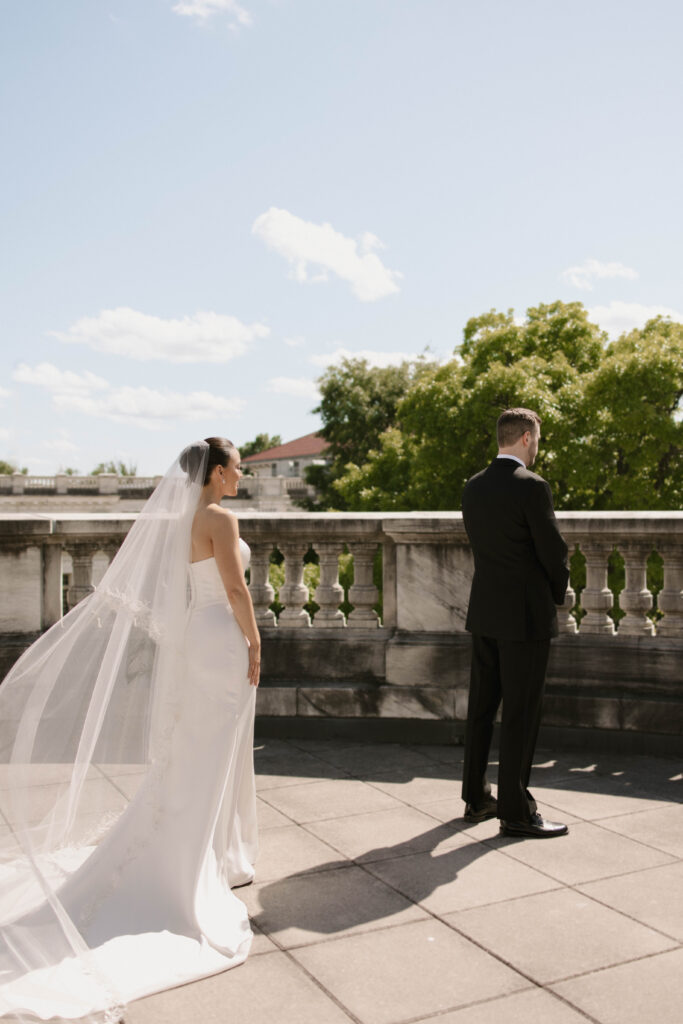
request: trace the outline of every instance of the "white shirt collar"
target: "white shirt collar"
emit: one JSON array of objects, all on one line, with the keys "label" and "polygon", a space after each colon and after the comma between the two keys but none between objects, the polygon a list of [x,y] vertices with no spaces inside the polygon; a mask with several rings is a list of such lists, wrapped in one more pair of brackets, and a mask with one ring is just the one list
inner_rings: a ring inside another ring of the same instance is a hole
[{"label": "white shirt collar", "polygon": [[510,459],[518,462],[522,467],[526,468],[525,463],[518,457],[514,455],[510,454],[498,454],[496,458],[501,459]]}]

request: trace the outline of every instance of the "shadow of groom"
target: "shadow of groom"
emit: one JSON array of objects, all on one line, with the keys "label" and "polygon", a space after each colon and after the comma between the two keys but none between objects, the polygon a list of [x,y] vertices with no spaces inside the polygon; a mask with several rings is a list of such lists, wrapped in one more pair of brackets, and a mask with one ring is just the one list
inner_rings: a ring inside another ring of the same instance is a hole
[{"label": "shadow of groom", "polygon": [[459,820],[457,828],[453,823],[439,824],[419,835],[392,846],[378,846],[349,861],[336,860],[258,887],[248,897],[254,925],[286,946],[314,940],[315,936],[338,934],[384,919],[413,920],[424,915],[423,911],[413,905],[421,903],[442,886],[453,884],[461,872],[485,854],[493,852],[491,847],[469,838]]}]

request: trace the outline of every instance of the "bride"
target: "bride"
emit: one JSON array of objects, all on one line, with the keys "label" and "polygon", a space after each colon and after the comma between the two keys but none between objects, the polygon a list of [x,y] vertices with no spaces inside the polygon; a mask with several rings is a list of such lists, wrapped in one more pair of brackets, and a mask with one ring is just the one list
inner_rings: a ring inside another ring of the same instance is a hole
[{"label": "bride", "polygon": [[117,1021],[128,1001],[235,966],[247,958],[252,937],[246,909],[231,889],[252,881],[257,845],[252,743],[255,689],[259,682],[260,640],[244,575],[250,557],[233,513],[219,506],[223,495],[236,495],[241,474],[237,448],[224,438],[211,438],[186,447],[149,499],[95,591],[27,650],[0,686],[0,811],[0,935],[0,1015],[18,1019]]}]

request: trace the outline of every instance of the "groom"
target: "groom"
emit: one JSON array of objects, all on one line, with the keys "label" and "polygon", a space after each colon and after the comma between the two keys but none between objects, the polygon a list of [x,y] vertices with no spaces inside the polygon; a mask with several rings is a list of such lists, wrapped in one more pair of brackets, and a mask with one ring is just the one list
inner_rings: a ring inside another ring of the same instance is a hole
[{"label": "groom", "polygon": [[[466,627],[472,634],[472,660],[462,794],[466,803],[465,820],[475,822],[499,816],[501,834],[545,839],[568,833],[567,825],[543,821],[527,788],[540,721],[542,696],[551,637],[558,633],[556,605],[563,604],[568,580],[567,547],[558,530],[549,485],[531,470],[540,442],[540,419],[535,412],[521,407],[503,411],[497,422],[498,456],[487,468],[470,479],[464,488],[462,507],[464,522],[474,556],[474,571]],[[502,697],[503,705],[500,741],[497,802],[492,796],[486,771],[494,721]]]}]

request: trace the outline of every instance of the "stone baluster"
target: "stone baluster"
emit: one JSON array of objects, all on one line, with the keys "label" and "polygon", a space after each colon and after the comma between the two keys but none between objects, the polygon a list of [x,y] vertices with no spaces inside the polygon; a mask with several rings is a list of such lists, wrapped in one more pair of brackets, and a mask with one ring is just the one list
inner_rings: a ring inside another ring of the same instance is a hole
[{"label": "stone baluster", "polygon": [[339,607],[344,597],[344,592],[339,580],[339,554],[342,547],[336,543],[316,543],[316,550],[319,556],[320,574],[320,582],[315,592],[314,598],[319,607],[313,620],[313,626],[320,628],[343,628],[346,624],[345,617]]},{"label": "stone baluster", "polygon": [[373,566],[377,545],[370,543],[359,543],[349,545],[354,565],[354,581],[349,591],[349,600],[354,607],[349,616],[348,626],[358,628],[375,628],[380,625],[379,618],[373,606],[377,602],[379,595],[378,590],[373,581]]},{"label": "stone baluster", "polygon": [[277,544],[285,558],[285,582],[280,589],[279,600],[285,606],[280,614],[280,625],[292,628],[306,627],[311,625],[310,617],[303,607],[309,598],[309,592],[303,581],[303,558],[309,548],[309,544],[300,542],[287,542]]},{"label": "stone baluster", "polygon": [[586,585],[581,596],[581,604],[586,613],[580,624],[580,632],[587,634],[614,634],[615,629],[613,620],[607,613],[613,606],[613,595],[608,586],[608,558],[612,548],[610,543],[591,540],[586,540],[580,546],[586,560]]},{"label": "stone baluster", "polygon": [[683,547],[679,544],[665,543],[657,545],[664,564],[664,572],[663,587],[658,596],[658,607],[664,614],[657,626],[658,636],[676,638],[683,637]]},{"label": "stone baluster", "polygon": [[578,630],[576,619],[571,613],[576,603],[576,593],[568,582],[564,601],[562,605],[558,607],[558,622],[560,633],[576,634]]},{"label": "stone baluster", "polygon": [[397,595],[398,580],[397,575],[397,546],[394,540],[387,538],[383,541],[382,552],[382,625],[391,628],[396,627],[398,618]]},{"label": "stone baluster", "polygon": [[62,544],[44,544],[42,550],[42,577],[41,627],[44,631],[61,619],[63,611],[62,576]]},{"label": "stone baluster", "polygon": [[625,562],[625,586],[620,595],[619,602],[621,607],[626,613],[619,623],[618,631],[621,636],[652,636],[655,631],[654,623],[647,617],[647,612],[652,608],[653,598],[647,586],[647,562],[651,549],[651,544],[641,541],[629,540],[619,545]]},{"label": "stone baluster", "polygon": [[69,610],[94,591],[92,580],[93,556],[98,549],[97,543],[79,543],[69,544],[66,548],[72,559],[72,582],[67,591],[67,602]]},{"label": "stone baluster", "polygon": [[269,572],[271,545],[264,543],[251,544],[250,580],[249,589],[252,600],[256,621],[259,627],[269,627],[276,626],[276,617],[270,606],[273,602],[275,594],[272,586],[269,581]]},{"label": "stone baluster", "polygon": [[26,474],[16,473],[12,473],[12,494],[17,495],[21,495],[24,493],[26,481]]},{"label": "stone baluster", "polygon": [[117,554],[123,542],[124,537],[118,539],[109,541],[101,548],[109,559],[109,565],[112,561]]}]

